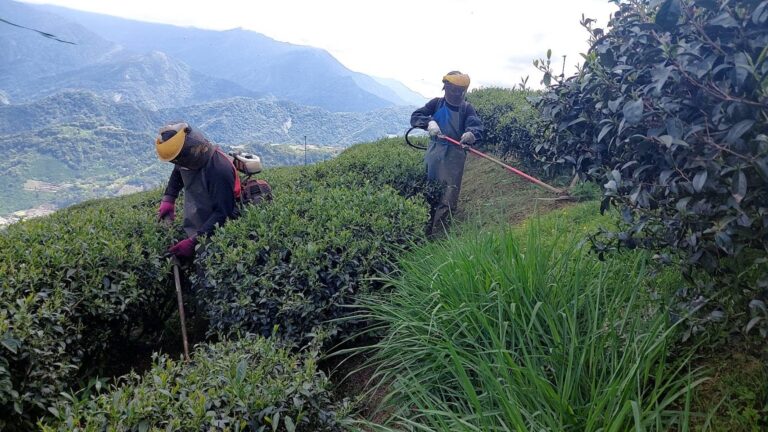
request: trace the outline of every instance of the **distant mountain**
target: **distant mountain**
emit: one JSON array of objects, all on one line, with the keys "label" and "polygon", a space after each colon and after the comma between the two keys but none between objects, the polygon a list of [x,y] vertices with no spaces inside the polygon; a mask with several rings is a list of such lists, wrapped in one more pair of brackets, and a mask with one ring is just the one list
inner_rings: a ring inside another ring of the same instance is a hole
[{"label": "distant mountain", "polygon": [[64,19],[52,13],[41,11],[27,5],[7,0],[0,0],[0,17],[17,24],[32,28],[42,29],[57,36],[62,39],[76,43],[76,45],[66,44],[37,35],[27,30],[0,23],[0,89],[13,99],[24,96],[22,89],[29,87],[29,82],[38,78],[75,70],[94,63],[108,60],[118,48],[115,44],[107,41],[80,25]]},{"label": "distant mountain", "polygon": [[420,106],[424,105],[432,97],[426,97],[419,93],[414,92],[398,81],[392,79],[376,77],[371,77],[382,85],[386,86],[409,105]]},{"label": "distant mountain", "polygon": [[182,106],[236,96],[258,97],[262,95],[225,80],[208,77],[192,69],[186,64],[172,58],[161,52],[154,52],[144,55],[126,55],[120,59],[109,62],[92,64],[74,71],[70,71],[30,81],[31,86],[35,88],[35,97],[45,97],[66,89],[86,89],[108,96],[117,102],[130,101],[152,109]]},{"label": "distant mountain", "polygon": [[260,155],[266,167],[302,163],[303,157],[296,148],[306,140],[312,147],[308,157],[310,162],[332,156],[351,144],[403,133],[412,109],[408,107],[393,107],[363,113],[347,112],[339,113],[279,100],[238,97],[188,106],[153,110],[128,102],[115,102],[112,98],[89,91],[75,90],[58,93],[28,104],[0,105],[0,173],[0,217],[41,204],[51,204],[59,208],[85,199],[122,193],[128,185],[133,191],[156,186],[166,180],[170,165],[157,160],[153,144],[157,129],[164,123],[184,120],[199,128],[215,143],[226,149],[236,146],[242,146]]},{"label": "distant mountain", "polygon": [[11,22],[51,33],[74,44],[61,43],[24,29],[0,23],[0,155],[0,216],[41,205],[48,211],[86,199],[121,194],[156,186],[165,180],[171,165],[157,160],[153,144],[157,129],[167,122],[186,121],[202,130],[213,142],[223,147],[242,146],[261,155],[266,167],[304,162],[303,142],[308,142],[306,159],[310,162],[330,157],[351,144],[404,133],[413,108],[424,100],[397,82],[385,82],[348,70],[324,50],[278,42],[258,33],[241,30],[220,32],[138,22],[47,6],[33,6],[8,0],[0,0],[0,17]]},{"label": "distant mountain", "polygon": [[309,142],[316,145],[346,147],[357,142],[370,141],[386,136],[402,134],[406,128],[413,108],[407,107],[394,107],[362,113],[335,113],[319,108],[294,104],[290,102],[263,99],[259,100],[241,97],[175,109],[160,110],[160,114],[165,120],[186,119],[192,124],[198,125],[214,141],[227,144],[250,143],[301,143],[306,135]]},{"label": "distant mountain", "polygon": [[[374,140],[385,136],[402,134],[407,126],[412,107],[393,107],[361,113],[351,112],[331,112],[317,107],[305,106],[271,98],[259,99],[238,97],[187,106],[154,110],[129,102],[116,102],[111,98],[91,91],[73,90],[59,93],[28,104],[0,105],[0,137],[7,135],[17,136],[64,124],[100,121],[109,126],[135,132],[153,135],[158,127],[168,122],[184,120],[204,131],[208,137],[216,143],[232,145],[247,143],[267,144],[303,142],[305,135],[311,144],[326,146],[345,147],[358,142]],[[19,141],[16,146],[23,149],[24,143]]]},{"label": "distant mountain", "polygon": [[[0,136],[7,135],[17,135],[36,131],[58,125],[88,121],[99,120],[113,127],[129,130],[149,132],[157,128],[160,121],[156,113],[129,103],[117,103],[107,98],[90,91],[77,90],[64,92],[27,104],[11,105],[0,106]],[[20,141],[15,145],[23,149],[24,143]]]},{"label": "distant mountain", "polygon": [[46,5],[35,5],[34,9],[55,14],[77,23],[103,38],[137,53],[163,52],[182,61],[203,74],[232,82],[254,92],[268,94],[300,104],[317,106],[333,111],[366,111],[397,105],[416,105],[413,101],[424,99],[401,84],[398,92],[366,75],[349,70],[324,50],[277,41],[255,32],[239,29],[216,31],[142,22]]}]

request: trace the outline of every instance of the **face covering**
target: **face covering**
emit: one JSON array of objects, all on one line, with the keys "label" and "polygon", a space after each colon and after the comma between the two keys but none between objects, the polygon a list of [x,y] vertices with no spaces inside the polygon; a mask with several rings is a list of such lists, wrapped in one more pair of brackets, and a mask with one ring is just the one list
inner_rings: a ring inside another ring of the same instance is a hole
[{"label": "face covering", "polygon": [[445,100],[451,105],[455,106],[459,106],[464,100],[466,92],[466,88],[453,85],[454,84],[447,83],[444,85],[445,95]]}]

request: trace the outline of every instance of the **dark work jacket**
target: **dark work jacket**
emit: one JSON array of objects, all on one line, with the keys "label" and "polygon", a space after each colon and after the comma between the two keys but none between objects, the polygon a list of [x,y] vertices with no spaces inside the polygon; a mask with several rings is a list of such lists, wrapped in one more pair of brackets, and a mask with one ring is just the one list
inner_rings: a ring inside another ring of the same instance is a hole
[{"label": "dark work jacket", "polygon": [[235,171],[233,165],[221,151],[217,149],[206,163],[199,170],[191,170],[175,165],[164,193],[175,200],[183,188],[185,194],[184,211],[184,229],[188,236],[202,235],[206,236],[212,233],[216,225],[222,226],[227,219],[235,218],[238,214],[235,196]]},{"label": "dark work jacket", "polygon": [[[429,121],[433,120],[437,122],[443,134],[459,141],[464,132],[472,132],[477,142],[482,141],[484,129],[481,121],[472,105],[464,100],[459,108],[449,104],[442,98],[434,98],[423,107],[414,111],[411,117],[411,126],[426,129]],[[431,180],[438,180],[450,186],[460,187],[463,173],[463,167],[466,155],[462,148],[443,139],[432,137],[424,158],[427,168],[427,177]]]},{"label": "dark work jacket", "polygon": [[[438,123],[444,135],[446,135],[458,141],[464,132],[472,132],[477,142],[483,140],[484,127],[474,107],[468,102],[464,101],[460,107],[455,107],[450,105],[445,102],[444,98],[434,98],[428,102],[425,106],[414,111],[411,116],[411,126],[423,129],[427,128],[429,121],[434,120]],[[458,113],[458,117],[451,119],[446,111]],[[450,145],[452,144],[442,141],[446,144]],[[438,141],[436,137],[434,141]]]}]

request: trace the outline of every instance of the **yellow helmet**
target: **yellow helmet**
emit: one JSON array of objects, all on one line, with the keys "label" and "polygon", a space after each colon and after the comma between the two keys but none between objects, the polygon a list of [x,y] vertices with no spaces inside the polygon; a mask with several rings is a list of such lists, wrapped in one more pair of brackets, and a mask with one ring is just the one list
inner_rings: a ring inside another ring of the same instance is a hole
[{"label": "yellow helmet", "polygon": [[468,88],[470,84],[470,78],[467,74],[463,74],[458,71],[452,71],[445,75],[444,75],[442,80],[443,84],[450,84],[454,85],[458,87]]},{"label": "yellow helmet", "polygon": [[[178,123],[176,124],[168,125],[161,128],[155,143],[158,156],[161,161],[166,162],[172,161],[181,153],[189,127],[187,123]],[[174,134],[169,139],[163,139],[164,135],[168,135],[169,131]]]}]

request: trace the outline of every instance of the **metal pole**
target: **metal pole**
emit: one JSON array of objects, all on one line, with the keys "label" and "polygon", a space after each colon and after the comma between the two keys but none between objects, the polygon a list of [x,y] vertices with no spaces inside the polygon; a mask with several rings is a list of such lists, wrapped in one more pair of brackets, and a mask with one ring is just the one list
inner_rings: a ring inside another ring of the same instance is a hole
[{"label": "metal pole", "polygon": [[304,137],[304,165],[307,165],[307,149],[306,134]]},{"label": "metal pole", "polygon": [[453,144],[466,149],[468,151],[476,155],[491,161],[500,165],[509,171],[529,181],[555,193],[563,195],[564,191],[547,184],[527,174],[498,160],[471,147],[462,145],[461,143],[445,135],[438,135],[439,138],[444,139]]}]

